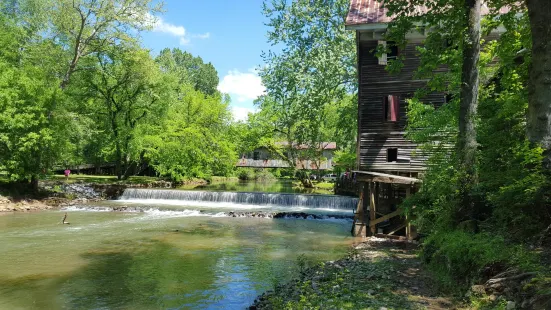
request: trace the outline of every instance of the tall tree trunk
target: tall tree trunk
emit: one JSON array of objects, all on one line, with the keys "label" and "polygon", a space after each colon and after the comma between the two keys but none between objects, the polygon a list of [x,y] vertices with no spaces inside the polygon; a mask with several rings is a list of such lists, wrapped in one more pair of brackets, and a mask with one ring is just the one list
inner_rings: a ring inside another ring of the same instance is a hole
[{"label": "tall tree trunk", "polygon": [[122,162],[122,153],[120,145],[118,141],[116,141],[116,156],[115,169],[115,173],[116,175],[118,180],[121,180],[122,178],[122,169],[123,171]]},{"label": "tall tree trunk", "polygon": [[39,175],[37,174],[33,174],[31,177],[31,181],[30,186],[31,184],[31,190],[36,193],[38,193],[39,189]]},{"label": "tall tree trunk", "polygon": [[527,134],[530,141],[540,145],[544,148],[544,167],[551,170],[551,21],[551,0],[526,0],[531,27],[532,41],[532,61],[529,70],[528,95]]},{"label": "tall tree trunk", "polygon": [[477,183],[476,154],[477,146],[475,125],[476,121],[478,98],[479,77],[478,64],[480,53],[480,42],[481,0],[465,0],[467,31],[463,41],[463,61],[461,81],[459,121],[459,132],[457,148],[459,158],[459,162],[462,176],[459,181],[460,195],[460,201],[461,205],[459,209],[463,214],[459,214],[460,218],[467,218],[472,219],[475,212],[475,208],[471,193],[473,185]]}]

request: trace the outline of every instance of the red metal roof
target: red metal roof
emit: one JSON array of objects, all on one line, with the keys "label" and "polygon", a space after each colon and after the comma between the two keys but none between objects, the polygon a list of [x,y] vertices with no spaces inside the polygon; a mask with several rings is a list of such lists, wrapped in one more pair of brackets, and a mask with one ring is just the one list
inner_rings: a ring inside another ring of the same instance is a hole
[{"label": "red metal roof", "polygon": [[[350,0],[350,6],[346,21],[346,26],[356,25],[378,23],[388,23],[392,21],[392,16],[387,16],[387,11],[384,7],[384,0]],[[416,6],[415,13],[425,13],[429,10],[424,6]],[[481,15],[489,14],[489,8],[483,3]],[[503,14],[509,12],[509,7],[504,7],[500,9],[499,13]]]},{"label": "red metal roof", "polygon": [[[319,149],[323,148],[325,150],[333,150],[337,149],[336,142],[320,142],[318,148]],[[299,149],[308,149],[311,147],[305,144],[293,144],[294,148]],[[275,145],[282,146],[288,146],[290,142],[284,141],[280,141],[282,142],[275,142]]]},{"label": "red metal roof", "polygon": [[387,23],[391,21],[390,17],[386,16],[387,11],[382,4],[382,1],[372,0],[350,0],[350,6],[349,11],[346,20],[346,25],[353,25],[373,23]]}]

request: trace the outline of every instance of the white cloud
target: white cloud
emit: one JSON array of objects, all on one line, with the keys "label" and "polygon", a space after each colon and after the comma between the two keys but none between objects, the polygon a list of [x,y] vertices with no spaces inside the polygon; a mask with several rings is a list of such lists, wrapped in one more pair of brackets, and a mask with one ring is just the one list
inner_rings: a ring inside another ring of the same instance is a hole
[{"label": "white cloud", "polygon": [[179,37],[183,37],[186,35],[186,31],[184,27],[183,26],[179,26],[168,23],[165,22],[162,18],[158,18],[158,19],[154,24],[154,26],[153,31],[166,33]]},{"label": "white cloud", "polygon": [[249,72],[245,73],[235,70],[229,71],[227,75],[224,76],[219,84],[218,89],[221,92],[230,94],[235,99],[239,102],[243,102],[251,100],[254,100],[265,93],[265,88],[262,84],[261,78],[258,75],[254,69],[250,69]]},{"label": "white cloud", "polygon": [[206,39],[210,37],[210,33],[208,32],[204,34],[188,35],[186,30],[183,26],[171,24],[166,22],[163,18],[147,13],[146,18],[146,23],[152,27],[152,31],[155,32],[165,33],[174,36],[178,38],[181,45],[186,45],[190,43],[189,37],[201,39]]},{"label": "white cloud", "polygon": [[196,34],[192,36],[195,38],[202,39],[206,39],[210,38],[210,34],[208,31],[207,33],[201,34]]},{"label": "white cloud", "polygon": [[233,106],[235,107],[231,107],[231,111],[234,119],[236,121],[246,121],[248,118],[248,114],[251,113],[255,113],[255,110],[243,107],[239,107]]}]

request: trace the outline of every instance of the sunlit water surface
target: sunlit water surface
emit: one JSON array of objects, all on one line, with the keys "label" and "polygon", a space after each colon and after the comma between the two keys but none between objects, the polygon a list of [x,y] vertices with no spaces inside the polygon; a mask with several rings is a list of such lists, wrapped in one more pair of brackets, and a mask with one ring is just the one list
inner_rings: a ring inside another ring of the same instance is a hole
[{"label": "sunlit water surface", "polygon": [[69,211],[69,225],[60,224],[63,212],[20,213],[0,215],[0,309],[242,309],[251,304],[257,295],[292,276],[296,271],[297,256],[304,255],[311,263],[336,259],[345,254],[352,240],[349,236],[350,222],[344,221],[244,218],[225,217],[215,213],[205,216],[193,211],[158,210],[151,212],[119,213],[111,212]]}]

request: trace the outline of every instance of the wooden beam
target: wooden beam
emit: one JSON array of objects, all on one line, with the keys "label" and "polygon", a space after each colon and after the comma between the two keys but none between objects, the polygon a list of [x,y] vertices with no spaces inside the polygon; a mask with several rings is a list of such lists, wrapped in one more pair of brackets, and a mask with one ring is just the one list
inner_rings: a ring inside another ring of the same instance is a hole
[{"label": "wooden beam", "polygon": [[373,227],[377,224],[389,219],[396,216],[400,215],[403,211],[402,209],[399,209],[395,211],[384,216],[371,221],[370,222],[370,226],[374,226]]},{"label": "wooden beam", "polygon": [[414,178],[395,175],[375,172],[365,171],[352,171],[358,175],[357,179],[361,181],[363,180],[368,181],[385,183],[404,184],[411,184],[422,183],[422,181],[418,179]]},{"label": "wooden beam", "polygon": [[392,230],[392,231],[388,233],[388,235],[392,235],[394,234],[405,227],[406,227],[407,224],[403,224],[401,225],[400,225]]}]

